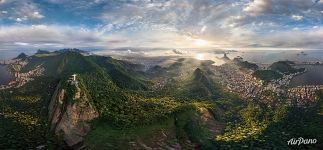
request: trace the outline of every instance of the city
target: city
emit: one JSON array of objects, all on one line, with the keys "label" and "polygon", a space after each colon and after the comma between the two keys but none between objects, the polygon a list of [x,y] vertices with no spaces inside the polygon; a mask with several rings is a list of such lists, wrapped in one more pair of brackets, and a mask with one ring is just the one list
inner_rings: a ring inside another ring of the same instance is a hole
[{"label": "city", "polygon": [[[6,85],[0,85],[0,90],[2,90],[12,88],[18,88],[24,85],[30,81],[34,80],[34,77],[42,76],[44,71],[44,68],[40,65],[36,66],[34,69],[30,70],[27,72],[19,72],[22,67],[24,67],[28,62],[24,60],[15,59],[13,60],[5,61],[8,63],[6,64],[10,66],[14,69],[9,69],[11,70],[10,72],[12,75],[13,76],[9,83]],[[21,68],[19,69],[15,70],[14,68]]]},{"label": "city", "polygon": [[[290,80],[294,77],[305,72],[300,72],[294,73],[287,75],[283,75],[283,77],[279,79],[273,80],[269,83],[265,84],[263,80],[258,79],[252,75],[254,71],[250,69],[242,69],[233,63],[228,63],[221,66],[216,67],[214,72],[218,76],[223,80],[222,84],[225,86],[228,91],[237,93],[244,98],[249,99],[256,99],[260,98],[260,100],[267,101],[272,101],[273,97],[266,96],[266,92],[270,91],[275,94],[275,96],[282,99],[287,98],[286,104],[292,104],[291,101],[296,101],[298,105],[302,105],[309,104],[317,99],[316,92],[322,89],[323,85],[306,85],[294,87],[289,87]],[[310,64],[309,62],[305,64]]]}]

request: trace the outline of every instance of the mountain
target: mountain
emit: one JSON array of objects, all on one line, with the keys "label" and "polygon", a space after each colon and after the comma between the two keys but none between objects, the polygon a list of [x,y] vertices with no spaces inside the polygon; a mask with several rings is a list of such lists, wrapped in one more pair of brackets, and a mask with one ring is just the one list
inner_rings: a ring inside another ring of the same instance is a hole
[{"label": "mountain", "polygon": [[214,80],[210,78],[210,76],[203,70],[199,68],[197,68],[193,73],[192,77],[188,81],[184,81],[187,82],[182,86],[184,90],[183,91],[182,95],[186,97],[190,97],[196,99],[214,99],[219,98],[222,92],[218,84],[214,82]]},{"label": "mountain", "polygon": [[[45,71],[42,77],[52,79],[56,81],[55,87],[55,91],[50,92],[45,96],[52,96],[44,99],[49,105],[44,104],[48,111],[49,126],[52,134],[48,135],[54,138],[55,147],[60,148],[84,148],[84,142],[96,147],[101,143],[93,143],[91,139],[101,135],[96,130],[90,131],[90,126],[97,128],[106,130],[108,129],[118,133],[125,129],[133,130],[138,127],[145,126],[158,129],[164,129],[169,133],[157,132],[150,130],[145,134],[158,138],[166,134],[164,141],[158,140],[159,141],[171,147],[196,147],[195,143],[201,146],[209,140],[204,131],[197,129],[198,133],[191,132],[186,126],[198,127],[199,122],[203,120],[199,116],[199,109],[203,108],[207,109],[207,105],[199,101],[198,106],[190,102],[182,102],[170,97],[161,95],[157,97],[146,95],[147,86],[152,83],[146,77],[145,72],[130,68],[135,65],[108,57],[98,56],[92,55],[88,56],[75,51],[53,52],[44,55],[37,55],[30,56],[28,64],[21,71],[26,72],[38,66],[43,67]],[[197,90],[201,83],[205,88],[211,88],[210,82],[201,70],[196,70],[189,90]],[[174,73],[183,67],[184,63],[180,62],[172,65],[168,68]],[[145,144],[158,149],[157,140],[148,140]],[[171,144],[167,141],[177,139],[177,133],[174,129],[178,130],[179,134],[183,134],[179,141]],[[135,142],[137,146],[143,148],[140,139],[147,135],[137,134],[142,136],[136,138]],[[170,123],[167,128],[155,125],[166,120]],[[72,74],[76,74],[77,83],[70,82],[70,78]],[[85,123],[92,120],[97,120],[98,124]],[[109,139],[104,140],[113,144],[118,144]],[[118,136],[114,138],[128,143]],[[209,118],[212,123],[209,124],[214,124],[214,119]],[[37,79],[32,84],[36,83],[41,80]],[[182,118],[179,121],[174,116]],[[210,114],[208,110],[203,112]],[[133,146],[127,145],[128,149]],[[210,89],[206,90],[210,93]]]},{"label": "mountain", "polygon": [[[0,149],[139,149],[200,149],[204,150],[219,149],[247,149],[251,148],[264,149],[271,147],[279,149],[292,149],[286,143],[290,138],[305,135],[316,138],[321,142],[322,136],[315,136],[321,132],[321,113],[317,111],[321,106],[321,98],[308,107],[296,107],[287,105],[284,98],[278,101],[279,105],[268,105],[269,102],[258,100],[241,99],[237,94],[226,91],[220,83],[213,61],[203,61],[187,58],[173,59],[165,65],[155,66],[146,71],[142,70],[142,66],[104,56],[89,55],[75,51],[66,50],[59,52],[50,52],[46,54],[36,54],[28,57],[27,65],[22,66],[20,74],[41,67],[44,71],[41,76],[34,77],[21,87],[0,90],[0,98],[2,109],[0,113]],[[309,145],[309,148],[314,149],[322,145]],[[75,81],[71,76],[75,74]],[[304,123],[304,127],[298,125]]]},{"label": "mountain", "polygon": [[36,51],[35,55],[40,54],[50,54],[50,52],[45,50],[39,50],[41,49],[37,50],[37,53]]},{"label": "mountain", "polygon": [[75,52],[83,54],[87,54],[89,52],[78,49],[74,48],[65,48],[67,49],[63,49],[59,50],[53,52],[57,53],[61,53],[70,52]]},{"label": "mountain", "polygon": [[123,62],[108,57],[96,56],[85,56],[80,53],[72,51],[59,52],[61,53],[53,52],[47,56],[38,56],[36,55],[31,57],[30,62],[26,65],[22,71],[26,72],[39,65],[43,66],[45,69],[45,75],[55,77],[63,77],[75,73],[98,72],[106,72],[107,74],[119,87],[133,89],[146,89],[146,85],[148,83],[141,74],[136,71],[134,71],[125,67]]},{"label": "mountain", "polygon": [[247,61],[244,61],[241,57],[237,57],[233,59],[233,62],[239,66],[243,68],[249,69],[256,70],[259,68],[257,64],[251,63]]},{"label": "mountain", "polygon": [[26,72],[40,65],[45,68],[45,76],[60,77],[73,73],[91,72],[92,71],[98,68],[97,67],[93,62],[87,60],[84,56],[79,53],[73,52],[66,52],[64,53],[50,53],[51,55],[40,56],[38,55],[31,56],[30,61],[21,71]]},{"label": "mountain", "polygon": [[65,143],[58,146],[58,147],[66,149],[71,148],[75,149],[79,147],[86,147],[82,144],[83,138],[90,130],[90,125],[86,122],[94,119],[98,117],[98,111],[94,106],[89,94],[82,83],[71,84],[71,82],[62,80],[57,86],[55,91],[50,101],[48,108],[48,116],[50,124],[50,130],[56,134],[54,135],[61,136],[62,139],[57,138],[57,143]]},{"label": "mountain", "polygon": [[223,93],[222,89],[218,83],[216,83],[216,79],[215,79],[211,77],[215,75],[207,70],[205,69],[207,68],[202,69],[203,67],[204,66],[199,66],[202,68],[196,68],[193,72],[185,74],[185,76],[181,78],[173,78],[170,83],[167,84],[164,89],[161,90],[159,95],[162,94],[167,95],[178,98],[178,99],[195,100],[213,100],[219,98]]},{"label": "mountain", "polygon": [[293,67],[292,65],[296,64],[295,63],[291,61],[277,61],[279,62],[275,62],[269,66],[269,70],[256,70],[253,74],[253,76],[257,77],[257,78],[262,80],[268,83],[273,80],[276,80],[283,77],[283,74],[291,74],[305,71],[305,68],[300,68],[298,69]]},{"label": "mountain", "polygon": [[24,53],[21,53],[16,57],[13,59],[22,59],[23,60],[27,58],[29,56]]},{"label": "mountain", "polygon": [[253,75],[254,76],[257,78],[258,78],[266,82],[267,83],[268,83],[272,80],[276,80],[283,77],[284,76],[276,71],[270,70],[258,70],[254,72]]},{"label": "mountain", "polygon": [[292,67],[292,65],[295,63],[291,61],[279,61],[274,63],[269,67],[269,68],[274,71],[275,71],[286,74],[290,74],[304,71],[306,69],[302,68],[297,69]]},{"label": "mountain", "polygon": [[121,61],[116,60],[111,58],[112,57],[94,56],[89,56],[88,58],[99,66],[107,72],[112,79],[119,87],[133,89],[139,90],[143,90],[147,89],[147,85],[145,85],[149,83],[145,80],[145,77],[141,72],[137,71],[131,68],[136,66],[136,65]]},{"label": "mountain", "polygon": [[224,53],[224,56],[221,58],[226,61],[231,59],[227,56],[227,53]]}]

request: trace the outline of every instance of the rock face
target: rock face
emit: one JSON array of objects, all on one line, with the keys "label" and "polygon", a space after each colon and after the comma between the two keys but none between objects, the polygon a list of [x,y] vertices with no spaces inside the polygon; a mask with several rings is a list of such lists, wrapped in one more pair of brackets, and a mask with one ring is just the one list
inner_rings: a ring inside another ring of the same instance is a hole
[{"label": "rock face", "polygon": [[202,115],[201,118],[206,125],[208,129],[211,134],[210,133],[211,137],[209,138],[215,138],[213,137],[221,134],[222,134],[223,130],[223,125],[219,122],[215,120],[212,114],[208,109],[204,108],[200,110]]},{"label": "rock face", "polygon": [[99,116],[94,107],[91,104],[89,99],[85,92],[81,90],[77,84],[69,85],[74,89],[76,89],[69,93],[66,91],[72,91],[65,89],[61,88],[61,83],[59,83],[52,98],[48,109],[49,111],[49,120],[51,124],[51,129],[57,137],[59,137],[63,140],[67,147],[71,148],[77,145],[82,145],[83,137],[89,132],[90,128],[89,124],[87,122]]}]

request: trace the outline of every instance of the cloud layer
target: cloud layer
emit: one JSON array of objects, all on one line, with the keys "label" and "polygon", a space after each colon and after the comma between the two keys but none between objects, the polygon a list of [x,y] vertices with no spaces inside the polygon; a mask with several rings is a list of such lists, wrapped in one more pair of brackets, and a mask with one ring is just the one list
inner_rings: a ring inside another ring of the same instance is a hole
[{"label": "cloud layer", "polygon": [[167,48],[224,48],[251,49],[322,49],[323,27],[323,2],[319,0],[206,0],[88,0],[71,1],[67,0],[51,0],[47,1],[33,0],[22,1],[18,0],[0,0],[0,50],[21,49],[57,49],[67,47],[102,49],[107,49],[124,47]]}]

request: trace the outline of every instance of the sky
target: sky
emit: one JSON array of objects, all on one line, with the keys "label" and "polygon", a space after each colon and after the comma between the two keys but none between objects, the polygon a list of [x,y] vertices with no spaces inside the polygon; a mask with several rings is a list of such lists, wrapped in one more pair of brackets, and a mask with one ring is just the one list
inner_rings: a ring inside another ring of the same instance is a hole
[{"label": "sky", "polygon": [[73,48],[104,50],[126,48],[163,49],[211,49],[261,50],[262,49],[276,49],[281,50],[300,49],[304,50],[313,49],[323,49],[323,0],[0,0],[0,51],[17,50],[27,50]]}]

